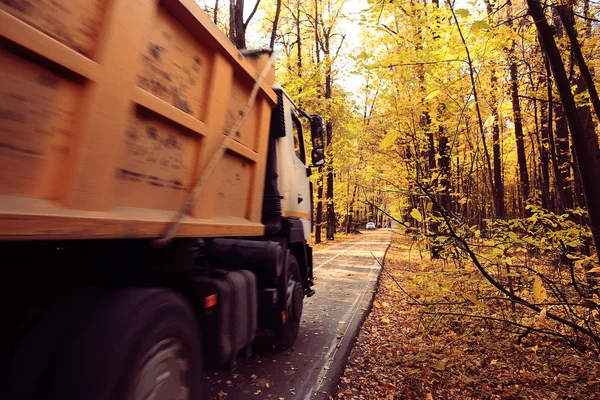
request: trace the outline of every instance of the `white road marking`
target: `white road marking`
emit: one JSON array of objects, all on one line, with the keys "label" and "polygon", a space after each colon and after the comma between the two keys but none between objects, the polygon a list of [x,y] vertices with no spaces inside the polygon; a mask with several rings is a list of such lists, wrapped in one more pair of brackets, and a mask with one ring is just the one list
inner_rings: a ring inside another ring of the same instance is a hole
[{"label": "white road marking", "polygon": [[326,265],[338,257],[342,255],[352,248],[357,246],[360,243],[356,243],[346,249],[338,253],[322,263],[315,267],[313,267],[313,271],[318,269],[321,267]]}]

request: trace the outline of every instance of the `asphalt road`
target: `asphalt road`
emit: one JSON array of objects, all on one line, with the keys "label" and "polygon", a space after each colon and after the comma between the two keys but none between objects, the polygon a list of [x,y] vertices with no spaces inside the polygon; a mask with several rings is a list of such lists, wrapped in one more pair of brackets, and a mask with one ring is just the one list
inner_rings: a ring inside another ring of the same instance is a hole
[{"label": "asphalt road", "polygon": [[295,346],[288,351],[255,353],[249,359],[241,359],[233,370],[210,370],[205,372],[204,389],[208,399],[328,399],[330,394],[334,393],[346,359],[374,293],[375,286],[380,267],[370,252],[381,261],[390,242],[391,233],[383,229],[367,231],[352,240],[329,247],[314,254],[314,274],[317,278],[315,286],[316,294],[305,300],[301,327]]}]

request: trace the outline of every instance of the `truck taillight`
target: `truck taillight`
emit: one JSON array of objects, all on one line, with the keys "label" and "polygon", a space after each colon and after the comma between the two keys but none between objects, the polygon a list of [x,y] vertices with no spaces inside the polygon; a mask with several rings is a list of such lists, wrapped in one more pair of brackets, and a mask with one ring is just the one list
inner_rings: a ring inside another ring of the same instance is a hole
[{"label": "truck taillight", "polygon": [[281,316],[283,325],[284,324],[285,324],[287,319],[286,312],[287,311],[282,311]]},{"label": "truck taillight", "polygon": [[218,302],[217,296],[218,295],[214,294],[206,297],[205,296],[204,303],[204,308],[207,309],[216,306]]}]

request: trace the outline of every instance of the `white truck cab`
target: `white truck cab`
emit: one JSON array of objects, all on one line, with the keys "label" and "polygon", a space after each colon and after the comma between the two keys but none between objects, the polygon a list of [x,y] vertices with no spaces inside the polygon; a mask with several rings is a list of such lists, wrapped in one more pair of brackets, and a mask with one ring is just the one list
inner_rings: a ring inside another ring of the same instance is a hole
[{"label": "white truck cab", "polygon": [[278,157],[277,162],[278,185],[281,194],[282,216],[286,218],[298,218],[302,223],[305,240],[310,240],[312,211],[311,206],[311,191],[309,179],[310,173],[310,167],[307,163],[302,124],[302,119],[306,117],[305,113],[297,108],[293,102],[285,92],[281,91],[282,106],[285,117],[285,135],[277,140],[276,149],[278,155],[294,155],[290,157]]}]

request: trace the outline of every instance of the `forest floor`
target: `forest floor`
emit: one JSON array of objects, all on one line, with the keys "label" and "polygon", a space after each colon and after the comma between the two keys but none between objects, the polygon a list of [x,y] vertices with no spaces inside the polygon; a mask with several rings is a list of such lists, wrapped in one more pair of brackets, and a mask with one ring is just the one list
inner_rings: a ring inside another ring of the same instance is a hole
[{"label": "forest floor", "polygon": [[344,399],[600,399],[600,363],[581,356],[562,342],[532,334],[526,335],[509,334],[499,325],[476,319],[426,314],[429,308],[416,303],[431,300],[431,291],[442,291],[455,272],[451,263],[430,260],[427,251],[419,251],[407,236],[395,234],[385,259],[385,268],[389,274],[382,270],[372,309],[361,330],[340,382],[338,393],[330,398]]}]

